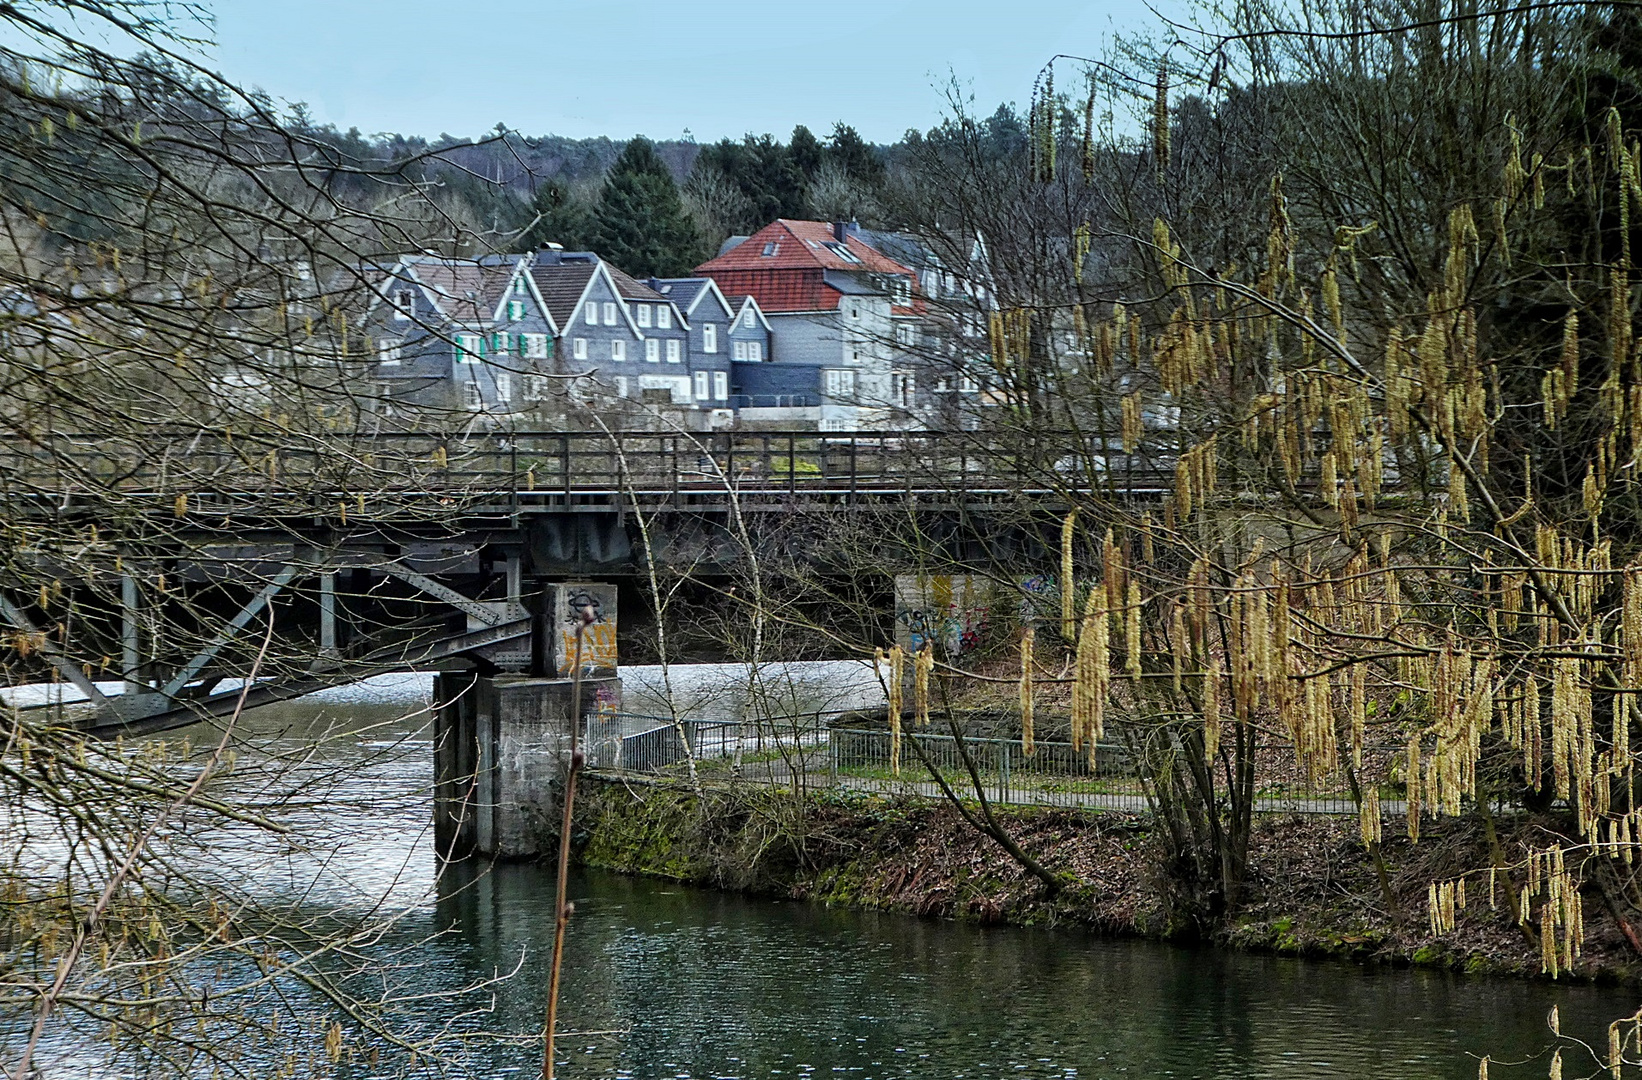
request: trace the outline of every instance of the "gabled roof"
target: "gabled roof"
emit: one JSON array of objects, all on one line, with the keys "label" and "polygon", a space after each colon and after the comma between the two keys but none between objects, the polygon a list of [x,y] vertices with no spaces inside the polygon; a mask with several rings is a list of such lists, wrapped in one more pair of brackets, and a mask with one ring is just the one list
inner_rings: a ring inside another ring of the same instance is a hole
[{"label": "gabled roof", "polygon": [[490,258],[479,260],[451,258],[433,255],[411,255],[400,258],[397,269],[421,285],[438,312],[453,322],[464,325],[488,324],[511,286],[516,266],[515,261]]},{"label": "gabled roof", "polygon": [[865,271],[883,274],[914,276],[912,270],[882,254],[857,235],[847,232],[841,242],[836,238],[833,225],[825,222],[778,219],[755,233],[744,242],[695,268],[697,274],[742,270],[810,270]]},{"label": "gabled roof", "polygon": [[757,315],[758,320],[766,331],[771,331],[770,326],[762,308],[755,297],[751,295],[736,295],[726,298],[732,313],[732,326],[739,322],[744,312],[750,307]]},{"label": "gabled roof", "polygon": [[670,298],[632,277],[611,264],[605,263],[618,294],[624,299],[646,302],[667,302]]},{"label": "gabled roof", "polygon": [[708,277],[690,277],[692,278],[651,279],[651,286],[666,296],[689,316],[694,316],[696,310],[705,298],[714,298],[721,305],[726,317],[732,317],[736,310],[714,280]]},{"label": "gabled roof", "polygon": [[538,263],[531,268],[531,274],[543,302],[557,326],[563,330],[568,330],[589,283],[597,272],[599,266],[594,260],[582,261],[564,261],[552,264]]}]

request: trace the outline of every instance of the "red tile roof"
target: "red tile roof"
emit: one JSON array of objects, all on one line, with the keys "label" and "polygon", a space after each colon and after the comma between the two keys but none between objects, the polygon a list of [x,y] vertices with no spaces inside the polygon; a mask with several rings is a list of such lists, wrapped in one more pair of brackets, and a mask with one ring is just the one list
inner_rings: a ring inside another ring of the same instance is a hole
[{"label": "red tile roof", "polygon": [[721,270],[778,269],[809,269],[859,271],[913,276],[912,270],[885,256],[857,236],[848,234],[842,243],[835,238],[832,225],[827,222],[777,219],[729,251],[697,267],[695,272],[711,276]]},{"label": "red tile roof", "polygon": [[779,312],[828,310],[837,308],[842,294],[824,280],[828,272],[898,275],[917,281],[914,271],[888,258],[857,236],[847,234],[843,242],[836,239],[831,225],[825,222],[778,219],[730,250],[696,268],[697,273],[713,278],[727,295],[752,294],[766,312]]}]

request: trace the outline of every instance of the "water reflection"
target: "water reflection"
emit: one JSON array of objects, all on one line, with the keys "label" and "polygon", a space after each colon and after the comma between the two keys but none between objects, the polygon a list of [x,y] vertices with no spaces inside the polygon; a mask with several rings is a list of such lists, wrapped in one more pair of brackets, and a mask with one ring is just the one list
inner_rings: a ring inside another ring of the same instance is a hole
[{"label": "water reflection", "polygon": [[[621,1030],[623,1034],[565,1039],[563,1076],[682,1077],[776,1077],[840,1072],[865,1078],[1097,1076],[1454,1078],[1476,1076],[1475,1054],[1530,1058],[1545,1048],[1544,1011],[1559,1002],[1565,1032],[1601,1040],[1608,1020],[1635,1007],[1627,991],[1461,979],[1421,972],[1378,970],[1094,938],[1076,930],[991,929],[732,897],[662,883],[591,874],[578,877],[563,1014],[570,1029]],[[551,876],[531,867],[502,867],[448,887],[437,907],[475,971],[508,968],[523,955],[544,955],[551,942]],[[494,1020],[518,1032],[540,1023],[539,967],[531,977],[506,987]],[[490,1076],[534,1060],[523,1049],[491,1064]],[[1495,1076],[1544,1075],[1545,1058],[1516,1071],[1496,1066]]]}]

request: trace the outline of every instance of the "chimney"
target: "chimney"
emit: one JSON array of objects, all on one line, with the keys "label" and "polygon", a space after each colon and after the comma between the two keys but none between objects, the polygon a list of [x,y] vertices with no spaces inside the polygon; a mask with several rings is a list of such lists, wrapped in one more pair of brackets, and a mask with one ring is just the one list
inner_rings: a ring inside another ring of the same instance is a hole
[{"label": "chimney", "polygon": [[848,230],[848,223],[840,220],[832,222],[832,229],[835,241],[842,243],[846,241]]},{"label": "chimney", "polygon": [[540,245],[537,255],[536,264],[544,266],[556,266],[562,263],[563,244],[550,242]]}]

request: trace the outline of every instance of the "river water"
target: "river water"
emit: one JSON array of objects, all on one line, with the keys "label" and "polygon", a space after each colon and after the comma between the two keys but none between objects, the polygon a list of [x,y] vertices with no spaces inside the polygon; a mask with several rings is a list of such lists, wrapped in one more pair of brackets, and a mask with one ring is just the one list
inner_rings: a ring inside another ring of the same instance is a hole
[{"label": "river water", "polygon": [[[570,885],[577,908],[569,932],[559,1055],[561,1077],[725,1078],[848,1076],[866,1080],[1028,1077],[1373,1078],[1474,1078],[1479,1054],[1493,1055],[1493,1077],[1544,1077],[1549,1059],[1548,1008],[1559,1005],[1563,1032],[1605,1047],[1607,1022],[1636,1010],[1639,995],[1630,990],[1478,979],[1104,939],[1073,929],[990,928],[717,894],[664,882],[581,872]],[[552,916],[552,869],[525,865],[462,865],[436,875],[429,834],[431,754],[425,715],[414,708],[422,683],[263,710],[245,719],[252,742],[297,753],[314,731],[328,731],[320,751],[302,750],[303,766],[326,777],[292,819],[308,837],[270,856],[246,854],[225,872],[251,876],[272,896],[300,891],[303,904],[342,910],[387,902],[402,909],[389,944],[400,950],[394,984],[402,1026],[426,1032],[446,1025],[457,1008],[471,1010],[453,1026],[454,1075],[500,1079],[536,1075]],[[518,973],[456,1003],[438,996],[514,971]],[[402,1064],[381,1067],[345,1069],[358,1077],[395,1075]],[[1595,1066],[1578,1068],[1564,1041],[1568,1077],[1591,1075]]]}]

